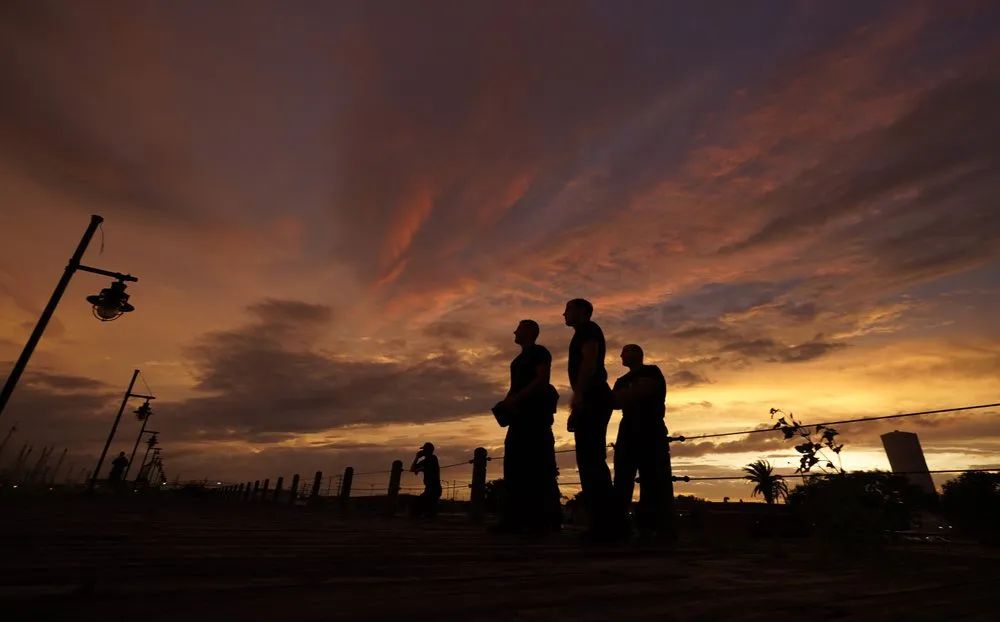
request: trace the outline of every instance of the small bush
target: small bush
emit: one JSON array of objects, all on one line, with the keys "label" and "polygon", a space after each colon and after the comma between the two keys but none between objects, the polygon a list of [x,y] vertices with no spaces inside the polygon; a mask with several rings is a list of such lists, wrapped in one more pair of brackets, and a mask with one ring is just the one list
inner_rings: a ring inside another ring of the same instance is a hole
[{"label": "small bush", "polygon": [[1000,474],[979,472],[964,473],[959,477],[944,484],[941,505],[943,512],[958,528],[967,534],[977,537],[993,544],[1000,544]]},{"label": "small bush", "polygon": [[787,501],[795,516],[818,536],[834,542],[846,544],[864,544],[879,540],[886,531],[909,529],[916,511],[925,505],[927,496],[904,477],[880,472],[834,474],[809,479],[806,483],[798,486],[789,494]]}]

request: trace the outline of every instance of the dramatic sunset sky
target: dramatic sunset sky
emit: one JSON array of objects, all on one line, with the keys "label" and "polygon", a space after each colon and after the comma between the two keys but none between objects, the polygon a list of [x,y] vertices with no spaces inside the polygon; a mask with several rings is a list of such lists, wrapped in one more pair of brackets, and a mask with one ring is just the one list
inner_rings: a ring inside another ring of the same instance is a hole
[{"label": "dramatic sunset sky", "polygon": [[[139,368],[157,398],[150,427],[160,431],[167,475],[221,481],[385,468],[431,439],[446,464],[466,459],[477,445],[501,453],[503,435],[487,409],[504,395],[516,321],[533,317],[554,357],[554,380],[567,402],[566,351],[571,334],[560,315],[567,298],[589,297],[609,341],[609,373],[622,374],[617,354],[622,343],[639,342],[669,378],[668,425],[678,435],[742,429],[768,423],[771,406],[789,410],[808,422],[1000,401],[1000,174],[1000,4],[993,2],[588,2],[32,2],[4,2],[0,22],[0,377],[17,356],[92,213],[107,218],[84,262],[141,277],[129,290],[138,311],[115,322],[97,323],[84,300],[109,280],[77,274],[0,423],[0,436],[20,424],[0,461],[5,466],[25,443],[69,448],[74,471],[93,466],[133,368]],[[877,434],[894,429],[918,432],[932,469],[1000,466],[1000,409],[840,428],[845,468],[888,468]],[[765,456],[784,473],[795,468],[792,445],[766,434],[674,446],[677,475],[734,475],[748,461]],[[750,498],[744,483],[678,484],[678,493]],[[139,424],[130,415],[111,451],[130,450]],[[571,446],[562,407],[556,425],[560,447]],[[572,453],[564,455],[562,480],[576,481]],[[465,467],[444,472],[444,480],[470,478]],[[382,475],[355,484],[385,486]]]}]

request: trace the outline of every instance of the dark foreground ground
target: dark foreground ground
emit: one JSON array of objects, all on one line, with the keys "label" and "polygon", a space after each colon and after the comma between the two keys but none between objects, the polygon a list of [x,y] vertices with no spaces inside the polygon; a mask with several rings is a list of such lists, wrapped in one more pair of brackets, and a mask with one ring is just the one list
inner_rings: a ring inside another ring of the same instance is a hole
[{"label": "dark foreground ground", "polygon": [[969,544],[903,545],[848,554],[809,540],[739,540],[718,534],[686,535],[674,549],[579,547],[571,533],[531,543],[488,535],[459,516],[444,517],[427,525],[404,519],[346,518],[299,508],[227,506],[207,501],[70,500],[0,504],[0,620],[42,620],[432,620],[882,620],[999,620],[1000,553]]}]

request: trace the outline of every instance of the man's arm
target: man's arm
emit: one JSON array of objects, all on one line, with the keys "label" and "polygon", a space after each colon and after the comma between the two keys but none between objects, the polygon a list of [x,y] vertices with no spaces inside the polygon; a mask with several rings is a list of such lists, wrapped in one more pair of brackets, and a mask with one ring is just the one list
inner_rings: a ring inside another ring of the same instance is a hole
[{"label": "man's arm", "polygon": [[543,387],[549,384],[551,372],[551,366],[550,362],[538,363],[535,369],[535,375],[530,383],[521,390],[513,394],[508,393],[508,397],[504,400],[509,407],[514,407],[522,400],[533,395]]},{"label": "man's arm", "polygon": [[411,472],[416,473],[423,469],[424,464],[421,458],[422,456],[418,454],[414,459],[412,464],[410,468]]},{"label": "man's arm", "polygon": [[599,345],[596,340],[591,340],[582,344],[581,351],[582,354],[580,367],[576,379],[571,379],[573,391],[573,395],[571,403],[571,407],[575,407],[580,405],[582,398],[581,394],[587,383],[596,373]]},{"label": "man's arm", "polygon": [[651,378],[639,378],[635,383],[627,387],[616,387],[614,391],[615,402],[616,408],[621,408],[649,398],[655,397],[659,387],[657,382]]}]

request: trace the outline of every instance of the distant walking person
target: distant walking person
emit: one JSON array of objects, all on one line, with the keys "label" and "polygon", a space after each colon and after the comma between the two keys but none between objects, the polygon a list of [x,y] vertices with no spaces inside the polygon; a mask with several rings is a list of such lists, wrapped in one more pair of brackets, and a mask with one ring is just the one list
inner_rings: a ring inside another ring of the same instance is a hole
[{"label": "distant walking person", "polygon": [[125,457],[125,452],[120,452],[119,456],[112,461],[111,468],[108,478],[109,482],[117,482],[122,480],[126,468],[129,464],[129,460]]},{"label": "distant walking person", "polygon": [[606,460],[606,434],[613,407],[612,393],[608,385],[605,364],[606,342],[601,328],[591,320],[593,307],[589,300],[573,299],[567,303],[564,313],[565,323],[575,331],[569,347],[568,373],[573,392],[568,428],[575,436],[576,456],[583,496],[591,521],[590,529],[586,537],[596,542],[617,540],[625,535],[625,519],[613,491],[611,476]]},{"label": "distant walking person", "polygon": [[614,451],[614,486],[623,510],[627,511],[632,499],[636,475],[638,471],[640,487],[640,500],[635,514],[636,524],[642,536],[657,534],[669,538],[673,537],[673,496],[669,447],[664,417],[667,386],[663,374],[657,366],[644,364],[644,354],[642,348],[634,343],[623,347],[621,354],[622,365],[630,370],[615,382],[614,389],[615,407],[623,411]]},{"label": "distant walking person", "polygon": [[433,443],[427,442],[417,452],[410,469],[414,474],[423,473],[424,491],[417,499],[414,514],[417,516],[436,517],[438,501],[443,493],[440,480],[440,470],[438,458],[434,454],[435,449]]},{"label": "distant walking person", "polygon": [[503,472],[505,499],[501,522],[493,531],[543,533],[558,525],[556,517],[559,510],[559,504],[552,425],[558,399],[558,394],[550,382],[552,356],[546,348],[536,343],[539,333],[539,326],[534,320],[521,320],[514,332],[514,340],[521,348],[521,352],[510,364],[510,388],[504,400],[496,405],[494,413],[501,426],[508,426],[504,447]]}]

